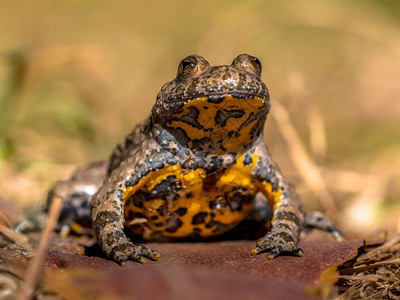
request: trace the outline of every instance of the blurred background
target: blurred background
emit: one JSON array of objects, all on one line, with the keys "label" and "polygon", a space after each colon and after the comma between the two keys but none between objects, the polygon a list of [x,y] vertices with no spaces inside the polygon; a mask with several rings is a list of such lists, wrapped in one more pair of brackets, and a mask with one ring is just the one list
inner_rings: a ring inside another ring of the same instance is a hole
[{"label": "blurred background", "polygon": [[258,57],[263,63],[263,78],[271,92],[272,110],[266,125],[265,139],[273,156],[279,163],[285,175],[294,182],[308,210],[323,210],[339,222],[342,228],[361,238],[383,231],[395,232],[400,212],[400,2],[396,0],[372,0],[338,1],[316,0],[290,1],[233,0],[213,1],[102,1],[77,0],[63,1],[3,1],[0,11],[0,210],[12,221],[20,218],[24,207],[43,202],[49,186],[57,180],[67,178],[76,166],[107,158],[115,145],[140,121],[147,117],[162,84],[174,78],[181,59],[190,54],[200,54],[213,65],[228,64],[240,53],[248,53]]}]

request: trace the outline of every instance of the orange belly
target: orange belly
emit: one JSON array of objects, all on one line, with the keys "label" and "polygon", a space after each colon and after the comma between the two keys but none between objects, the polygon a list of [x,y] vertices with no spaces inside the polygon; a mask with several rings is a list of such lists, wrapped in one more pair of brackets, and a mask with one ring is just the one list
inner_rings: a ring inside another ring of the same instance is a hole
[{"label": "orange belly", "polygon": [[242,156],[234,166],[206,175],[205,169],[186,170],[182,169],[179,164],[166,166],[159,170],[151,172],[139,181],[137,186],[127,188],[124,194],[125,204],[124,208],[125,220],[125,226],[129,228],[134,235],[141,236],[146,239],[152,239],[156,237],[174,238],[199,237],[203,238],[223,234],[235,226],[246,217],[252,208],[254,195],[258,192],[257,184],[250,175],[258,157],[254,157],[252,164],[244,166]]}]

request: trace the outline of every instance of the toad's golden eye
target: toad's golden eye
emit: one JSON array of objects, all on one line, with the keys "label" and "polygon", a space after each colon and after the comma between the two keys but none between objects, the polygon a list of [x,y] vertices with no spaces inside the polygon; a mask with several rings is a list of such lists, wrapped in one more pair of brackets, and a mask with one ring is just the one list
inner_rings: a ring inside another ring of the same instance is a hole
[{"label": "toad's golden eye", "polygon": [[180,63],[178,69],[177,78],[179,79],[183,79],[187,78],[196,77],[210,69],[210,65],[209,64],[203,57],[196,55],[190,55],[183,59]]},{"label": "toad's golden eye", "polygon": [[255,74],[260,77],[261,75],[261,67],[262,69],[261,63],[259,59],[253,56],[246,54],[241,54],[235,58],[232,64],[237,65],[242,67],[247,71],[252,73]]},{"label": "toad's golden eye", "polygon": [[198,72],[198,62],[196,58],[192,56],[189,56],[182,60],[178,68],[178,76],[184,77],[192,75]]}]

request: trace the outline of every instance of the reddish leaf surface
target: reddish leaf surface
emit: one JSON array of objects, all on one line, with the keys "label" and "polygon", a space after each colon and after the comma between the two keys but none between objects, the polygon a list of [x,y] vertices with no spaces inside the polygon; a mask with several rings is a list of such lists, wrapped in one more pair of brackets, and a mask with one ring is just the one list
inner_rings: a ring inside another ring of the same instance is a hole
[{"label": "reddish leaf surface", "polygon": [[[299,244],[306,253],[304,257],[281,256],[273,260],[268,260],[266,253],[255,256],[249,254],[255,243],[251,241],[227,241],[225,242],[203,243],[148,243],[144,245],[162,254],[161,261],[154,262],[149,260],[148,264],[156,268],[161,267],[167,268],[177,266],[181,266],[191,270],[209,270],[218,272],[255,278],[270,279],[277,279],[285,281],[291,281],[303,285],[309,286],[317,283],[321,272],[329,267],[340,264],[356,254],[356,250],[363,242],[346,242],[306,241]],[[82,267],[97,268],[112,271],[120,268],[117,264],[111,261],[97,257],[92,257],[64,254],[57,251],[49,251],[47,262],[48,266],[61,268],[66,267]],[[128,262],[124,269],[140,270],[144,266],[133,262]]]},{"label": "reddish leaf surface", "polygon": [[[181,266],[167,268],[163,266],[141,266],[140,269],[124,268],[104,273],[88,272],[77,271],[51,274],[46,281],[46,287],[56,291],[62,296],[68,299],[87,299],[88,295],[101,295],[106,299],[113,299],[117,297],[123,299],[194,299],[219,299],[275,299],[279,300],[290,299],[308,300],[314,298],[308,295],[298,286],[274,280],[266,280],[236,275],[223,274],[216,272],[208,272],[200,270],[189,270]],[[70,290],[80,290],[77,294],[73,294]]]},{"label": "reddish leaf surface", "polygon": [[[311,299],[309,295],[304,293],[304,288],[316,284],[323,270],[342,263],[356,254],[361,242],[349,242],[305,241],[299,244],[307,254],[303,257],[281,256],[272,261],[267,260],[267,255],[250,256],[250,250],[255,246],[253,241],[227,241],[208,243],[149,243],[145,245],[163,254],[159,262],[149,262],[147,266],[132,262],[128,262],[126,266],[122,267],[111,261],[103,258],[74,255],[64,253],[57,251],[50,251],[46,260],[46,266],[54,268],[67,268],[92,269],[91,273],[73,278],[68,287],[77,286],[96,293],[127,297],[159,299],[184,299],[190,297],[194,299],[241,299],[245,298],[262,299]],[[93,276],[89,274],[103,275]]]}]

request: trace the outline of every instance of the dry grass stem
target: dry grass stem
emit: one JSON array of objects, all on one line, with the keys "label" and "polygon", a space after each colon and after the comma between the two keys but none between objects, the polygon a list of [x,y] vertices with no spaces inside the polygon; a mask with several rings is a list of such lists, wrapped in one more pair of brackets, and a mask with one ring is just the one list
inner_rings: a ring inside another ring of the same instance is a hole
[{"label": "dry grass stem", "polygon": [[1,226],[0,227],[0,233],[7,237],[8,239],[12,241],[16,244],[21,246],[27,251],[31,253],[33,252],[32,248],[27,240],[25,236],[22,235],[17,233],[13,230],[7,227]]},{"label": "dry grass stem", "polygon": [[341,279],[348,280],[358,280],[369,281],[376,282],[380,280],[385,280],[386,278],[382,276],[370,275],[361,276],[357,275],[352,276],[350,275],[343,275],[338,277]]},{"label": "dry grass stem", "polygon": [[314,102],[308,101],[311,97],[306,87],[305,80],[303,74],[297,71],[291,70],[288,74],[288,80],[289,90],[291,97],[300,102],[302,106],[306,107],[304,111],[306,112],[307,116],[305,119],[308,124],[310,131],[310,142],[311,150],[313,157],[320,161],[324,160],[326,156],[327,143],[325,123]]},{"label": "dry grass stem", "polygon": [[316,196],[317,198],[321,199],[321,203],[330,216],[339,224],[343,224],[341,216],[331,195],[328,190],[319,168],[313,161],[306,151],[305,148],[300,139],[290,120],[289,115],[285,108],[278,101],[274,101],[274,112],[272,115],[276,122],[277,122],[278,128],[282,136],[288,145],[289,152],[292,162],[295,166],[305,182]]},{"label": "dry grass stem", "polygon": [[2,225],[3,224],[9,226],[7,227],[11,227],[11,223],[9,219],[8,218],[5,213],[3,213],[0,209],[0,225]]},{"label": "dry grass stem", "polygon": [[322,116],[315,107],[310,105],[310,108],[308,112],[308,118],[306,118],[310,129],[310,144],[313,155],[318,161],[322,161],[325,159],[326,155],[327,143],[325,125]]},{"label": "dry grass stem", "polygon": [[392,248],[397,248],[397,250],[400,250],[400,232],[397,232],[393,238],[381,246],[374,249],[360,256],[359,261],[363,261],[368,260],[372,258],[376,258],[386,253],[390,253],[391,254],[393,250]]},{"label": "dry grass stem", "polygon": [[48,242],[51,234],[58,219],[61,208],[62,203],[62,199],[58,197],[55,197],[50,207],[49,216],[47,223],[43,231],[39,245],[35,255],[27,271],[27,275],[25,281],[18,299],[21,300],[27,300],[32,299],[35,288],[40,278],[41,269],[46,252]]}]

